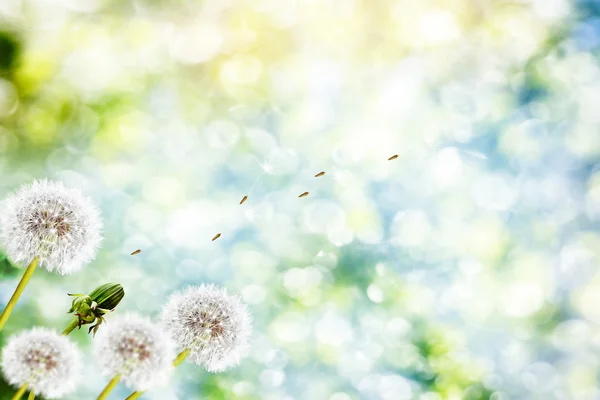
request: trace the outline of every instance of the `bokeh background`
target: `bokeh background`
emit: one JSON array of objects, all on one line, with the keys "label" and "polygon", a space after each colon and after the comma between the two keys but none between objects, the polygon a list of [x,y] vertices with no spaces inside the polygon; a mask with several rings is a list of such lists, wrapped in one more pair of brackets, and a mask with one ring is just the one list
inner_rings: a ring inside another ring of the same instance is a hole
[{"label": "bokeh background", "polygon": [[[211,281],[241,294],[255,318],[250,354],[237,369],[213,375],[187,362],[178,369],[170,385],[147,393],[147,399],[254,399],[281,400],[600,399],[600,79],[600,0],[531,0],[212,0],[1,0],[0,5],[0,193],[2,197],[35,178],[57,179],[82,188],[102,209],[106,236],[97,259],[75,276],[58,276],[39,269],[0,337],[2,344],[10,334],[37,324],[62,330],[69,322],[67,292],[88,292],[102,282],[119,281],[127,294],[116,312],[135,311],[155,317],[169,294],[188,285]],[[88,354],[85,379],[71,399],[94,399],[106,382]],[[7,302],[22,272],[0,253],[0,307]],[[82,329],[70,335],[87,353],[92,339]],[[111,398],[123,398],[131,392],[120,385]],[[13,392],[2,382],[0,399],[9,399]]]}]

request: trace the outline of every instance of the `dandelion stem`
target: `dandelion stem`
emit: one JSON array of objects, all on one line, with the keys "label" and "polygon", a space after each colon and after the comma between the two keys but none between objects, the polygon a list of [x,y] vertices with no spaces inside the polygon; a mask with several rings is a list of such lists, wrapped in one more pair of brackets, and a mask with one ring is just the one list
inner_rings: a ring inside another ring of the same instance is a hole
[{"label": "dandelion stem", "polygon": [[134,392],[125,399],[126,400],[133,400],[138,398],[145,392],[141,391],[138,391]]},{"label": "dandelion stem", "polygon": [[39,257],[35,256],[25,271],[18,285],[9,301],[4,310],[0,316],[0,332],[7,321],[12,311],[16,305],[20,297],[28,283],[35,270],[37,266],[39,261]]},{"label": "dandelion stem", "polygon": [[70,334],[75,328],[79,326],[79,319],[77,316],[66,328],[61,334],[62,336],[66,336]]},{"label": "dandelion stem", "polygon": [[35,400],[35,391],[33,390],[31,390],[28,397],[28,400]]},{"label": "dandelion stem", "polygon": [[[173,366],[176,367],[184,361],[188,356],[190,352],[190,349],[186,349],[182,351],[181,351],[173,361]],[[145,392],[141,391],[136,391],[126,398],[126,400],[133,400],[138,398]]]},{"label": "dandelion stem", "polygon": [[12,398],[12,400],[20,400],[23,394],[24,394],[28,387],[28,385],[27,383],[22,385]]},{"label": "dandelion stem", "polygon": [[116,376],[111,379],[111,380],[97,398],[97,400],[103,400],[107,398],[109,393],[115,388],[118,383],[120,379],[120,374],[117,374]]},{"label": "dandelion stem", "polygon": [[179,353],[177,357],[175,358],[173,362],[173,366],[176,367],[187,358],[190,352],[190,349],[188,348]]}]

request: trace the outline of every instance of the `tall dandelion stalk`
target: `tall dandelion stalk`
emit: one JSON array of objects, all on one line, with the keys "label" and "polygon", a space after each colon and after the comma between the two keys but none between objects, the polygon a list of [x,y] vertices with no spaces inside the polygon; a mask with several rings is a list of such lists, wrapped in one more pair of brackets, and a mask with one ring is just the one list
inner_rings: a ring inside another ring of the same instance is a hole
[{"label": "tall dandelion stalk", "polygon": [[79,373],[81,369],[80,355],[77,347],[66,338],[49,329],[43,328],[34,328],[10,337],[2,352],[1,369],[8,383],[18,389],[12,400],[19,400],[27,390],[30,390],[29,399],[34,399],[36,394],[52,399],[60,398],[74,391],[79,378]]},{"label": "tall dandelion stalk", "polygon": [[93,259],[101,241],[101,229],[102,225],[99,212],[88,197],[83,196],[79,190],[64,187],[63,183],[41,180],[23,186],[13,194],[8,196],[0,205],[0,243],[5,248],[8,258],[15,264],[29,263],[18,285],[0,317],[0,331],[3,328],[38,265],[44,267],[49,271],[55,271],[64,275],[76,272]]},{"label": "tall dandelion stalk", "polygon": [[175,344],[168,334],[159,325],[152,323],[149,319],[133,314],[129,314],[115,318],[107,328],[100,332],[94,341],[94,357],[100,364],[103,375],[112,378],[97,398],[99,400],[105,399],[120,381],[128,387],[134,390],[146,390],[166,382],[170,375],[172,368],[171,361],[175,355]]},{"label": "tall dandelion stalk", "polygon": [[[161,321],[164,328],[175,340],[178,347],[179,354],[172,364],[176,366],[186,359],[202,366],[210,372],[220,372],[238,364],[245,353],[251,331],[250,316],[245,305],[237,295],[228,294],[224,288],[206,284],[190,287],[171,296],[161,312]],[[129,396],[127,400],[137,399],[143,392],[138,390]]]}]

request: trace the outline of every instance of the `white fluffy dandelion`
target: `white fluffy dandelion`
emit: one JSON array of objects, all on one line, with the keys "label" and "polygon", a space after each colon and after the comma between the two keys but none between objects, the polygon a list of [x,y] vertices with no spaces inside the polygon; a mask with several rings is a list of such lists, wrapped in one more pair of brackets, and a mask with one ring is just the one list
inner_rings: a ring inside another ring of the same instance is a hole
[{"label": "white fluffy dandelion", "polygon": [[50,271],[55,270],[61,274],[69,274],[78,270],[86,263],[92,260],[101,240],[101,222],[98,210],[87,197],[83,196],[79,190],[66,188],[62,183],[43,180],[24,186],[0,203],[0,242],[5,248],[9,259],[16,263],[30,262],[11,298],[0,316],[0,331],[5,324],[38,264],[45,267]]},{"label": "white fluffy dandelion", "polygon": [[183,291],[172,295],[162,310],[161,319],[165,328],[175,339],[181,351],[189,350],[189,359],[199,365],[203,365],[209,372],[218,372],[238,364],[247,347],[251,330],[249,314],[245,305],[237,295],[228,294],[226,290],[215,286],[202,284],[201,286],[190,287]]},{"label": "white fluffy dandelion", "polygon": [[80,355],[77,347],[66,338],[49,329],[41,328],[34,328],[11,337],[2,352],[1,368],[6,379],[14,387],[22,387],[27,384],[30,391],[50,399],[59,398],[71,393],[75,388],[78,381],[78,374],[81,369],[80,362]]},{"label": "white fluffy dandelion", "polygon": [[126,386],[135,390],[147,390],[154,386],[164,383],[168,378],[173,367],[172,362],[175,356],[175,344],[168,334],[158,324],[154,324],[148,319],[135,314],[127,314],[114,319],[107,326],[105,330],[99,332],[94,341],[94,358],[100,363],[104,375],[112,378],[118,375]]},{"label": "white fluffy dandelion", "polygon": [[62,183],[43,180],[23,186],[15,193],[7,197],[0,205],[0,241],[5,247],[8,257],[15,263],[28,263],[37,256],[40,265],[51,271],[56,271],[61,274],[71,274],[93,259],[101,241],[101,220],[97,209],[88,197],[84,196],[79,190],[65,187]]}]

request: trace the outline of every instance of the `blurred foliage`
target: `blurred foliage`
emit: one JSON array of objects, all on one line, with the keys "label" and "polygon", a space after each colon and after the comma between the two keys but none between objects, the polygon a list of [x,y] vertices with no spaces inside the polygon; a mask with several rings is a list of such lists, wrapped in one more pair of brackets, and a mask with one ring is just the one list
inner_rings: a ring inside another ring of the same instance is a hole
[{"label": "blurred foliage", "polygon": [[10,73],[15,66],[19,55],[20,48],[20,44],[17,39],[15,35],[10,33],[11,32],[0,31],[0,73],[5,74]]}]

